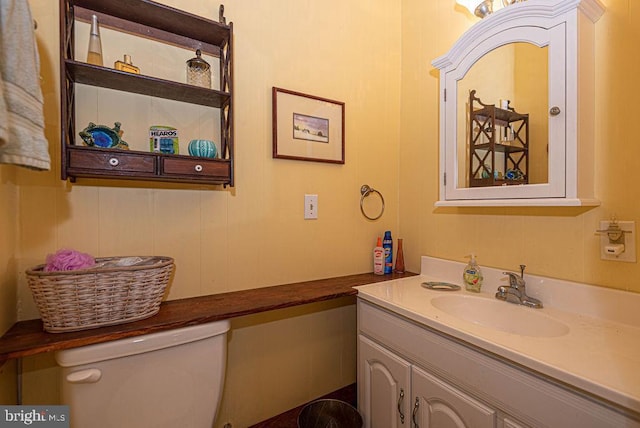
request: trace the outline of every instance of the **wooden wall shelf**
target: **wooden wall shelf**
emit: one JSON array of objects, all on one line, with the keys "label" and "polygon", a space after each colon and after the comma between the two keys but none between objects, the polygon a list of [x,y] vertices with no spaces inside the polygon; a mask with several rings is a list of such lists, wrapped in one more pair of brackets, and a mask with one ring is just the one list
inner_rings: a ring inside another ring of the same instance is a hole
[{"label": "wooden wall shelf", "polygon": [[98,66],[73,60],[65,60],[67,71],[73,82],[134,93],[211,107],[221,108],[229,102],[232,94],[211,89],[203,88],[144,75],[133,74],[105,67]]},{"label": "wooden wall shelf", "polygon": [[[224,8],[220,5],[219,22],[214,21],[147,0],[60,0],[61,133],[61,179],[74,181],[79,177],[110,179],[122,179],[221,185],[234,185],[234,162],[232,97],[233,77],[232,62],[233,52],[232,45],[233,23],[226,24]],[[215,160],[157,153],[95,149],[92,155],[82,146],[76,144],[78,133],[75,120],[76,102],[75,84],[82,84],[220,109],[220,120],[219,157]],[[75,56],[75,20],[88,20],[95,13],[105,26],[140,37],[174,45],[193,50],[198,49],[219,57],[219,90],[204,88],[141,74],[132,74],[106,67],[89,64],[77,60]]]},{"label": "wooden wall shelf", "polygon": [[199,324],[272,310],[357,295],[356,286],[413,276],[414,273],[394,274],[382,276],[366,273],[276,286],[275,286],[162,302],[159,314],[150,318],[130,323],[81,331],[64,333],[48,333],[43,331],[42,321],[38,319],[18,322],[0,338],[0,364],[9,359],[24,357],[41,353],[77,347]]}]

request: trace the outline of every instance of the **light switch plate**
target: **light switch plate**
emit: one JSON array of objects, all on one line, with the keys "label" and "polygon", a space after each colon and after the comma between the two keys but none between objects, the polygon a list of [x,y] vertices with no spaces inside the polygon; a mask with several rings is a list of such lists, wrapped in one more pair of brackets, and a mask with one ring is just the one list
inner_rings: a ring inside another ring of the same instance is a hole
[{"label": "light switch plate", "polygon": [[[624,233],[620,239],[614,243],[611,243],[609,236],[606,232],[601,232],[608,229],[611,221],[607,220],[602,220],[600,223],[600,255],[602,260],[629,262],[636,263],[636,238],[635,221],[617,221],[617,224]],[[607,247],[616,243],[620,243],[624,244],[624,250],[620,255],[609,254],[607,251]]]},{"label": "light switch plate", "polygon": [[318,194],[305,194],[304,201],[305,205],[304,212],[304,219],[318,219]]}]

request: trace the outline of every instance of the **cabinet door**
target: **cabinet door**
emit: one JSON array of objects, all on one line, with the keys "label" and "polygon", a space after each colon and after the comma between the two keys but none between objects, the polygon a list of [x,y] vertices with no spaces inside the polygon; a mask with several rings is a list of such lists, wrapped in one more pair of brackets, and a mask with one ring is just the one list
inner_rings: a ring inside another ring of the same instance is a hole
[{"label": "cabinet door", "polygon": [[415,428],[486,428],[496,426],[496,411],[440,379],[414,366],[412,370],[412,410],[411,418]]},{"label": "cabinet door", "polygon": [[359,339],[358,390],[358,398],[359,408],[364,418],[365,428],[398,428],[410,426],[409,410],[410,390],[410,364],[406,361],[361,335]]},{"label": "cabinet door", "polygon": [[177,176],[207,179],[223,179],[230,176],[230,164],[227,162],[223,162],[216,160],[210,160],[199,158],[194,159],[184,158],[162,157],[160,173],[169,176]]},{"label": "cabinet door", "polygon": [[68,158],[67,165],[68,170],[81,174],[93,173],[97,175],[114,176],[137,174],[148,176],[154,176],[156,172],[155,156],[151,154],[138,153],[130,151],[117,150],[111,149],[100,149],[92,147],[74,146],[67,147]]},{"label": "cabinet door", "polygon": [[502,428],[528,428],[528,426],[517,421],[509,416],[504,416],[502,419]]}]

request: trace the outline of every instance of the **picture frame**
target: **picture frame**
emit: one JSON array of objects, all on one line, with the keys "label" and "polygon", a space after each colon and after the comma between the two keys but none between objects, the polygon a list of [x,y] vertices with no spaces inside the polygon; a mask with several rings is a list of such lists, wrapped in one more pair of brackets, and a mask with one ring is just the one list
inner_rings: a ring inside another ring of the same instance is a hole
[{"label": "picture frame", "polygon": [[272,87],[272,96],[273,158],[332,163],[345,164],[345,103],[280,88]]}]

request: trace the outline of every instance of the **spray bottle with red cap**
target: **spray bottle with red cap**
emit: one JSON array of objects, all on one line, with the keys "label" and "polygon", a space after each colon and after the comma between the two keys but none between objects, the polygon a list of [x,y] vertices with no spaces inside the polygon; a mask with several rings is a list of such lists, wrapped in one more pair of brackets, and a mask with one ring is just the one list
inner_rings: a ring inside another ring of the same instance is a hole
[{"label": "spray bottle with red cap", "polygon": [[381,237],[378,237],[376,246],[373,251],[373,268],[374,274],[379,275],[383,275],[384,273],[385,257],[385,253],[384,249],[382,245],[382,241]]}]

